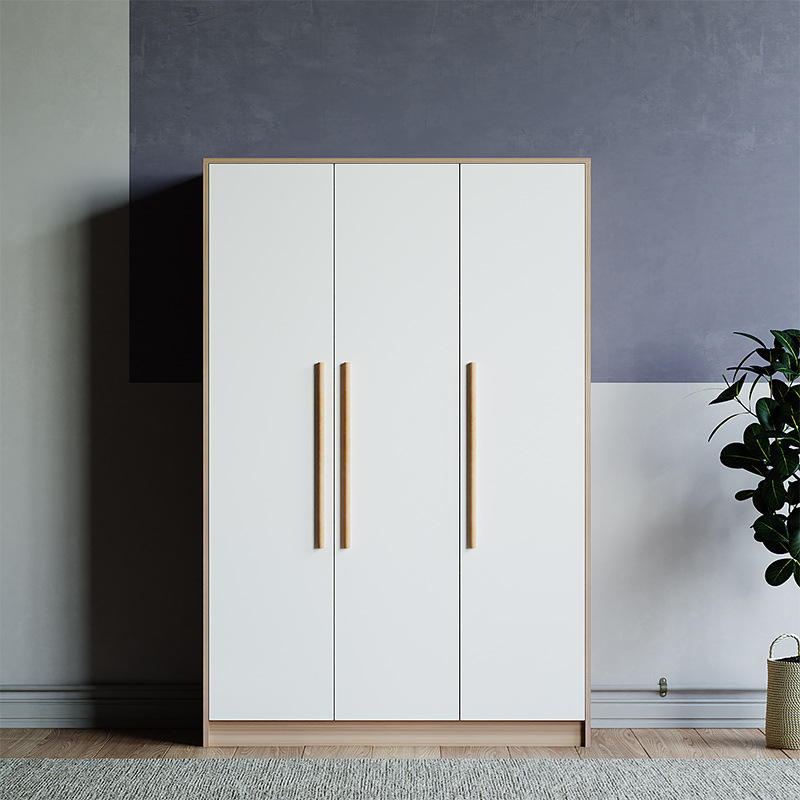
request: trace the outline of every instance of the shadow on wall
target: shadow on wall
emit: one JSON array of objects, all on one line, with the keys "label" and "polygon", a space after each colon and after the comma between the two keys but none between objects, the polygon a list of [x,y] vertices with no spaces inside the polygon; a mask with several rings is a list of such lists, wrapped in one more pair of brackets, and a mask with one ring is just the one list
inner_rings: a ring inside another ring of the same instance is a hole
[{"label": "shadow on wall", "polygon": [[136,382],[202,382],[202,229],[203,189],[202,178],[198,177],[132,200],[130,210],[130,380]]},{"label": "shadow on wall", "polygon": [[[125,206],[94,217],[90,222],[91,240],[91,422],[91,526],[90,647],[91,679],[94,684],[193,684],[194,689],[184,695],[186,718],[201,719],[197,687],[202,677],[202,385],[186,383],[158,384],[132,383],[129,378],[129,208]],[[176,244],[159,243],[170,220],[163,218],[145,248],[152,253],[161,246],[162,257],[150,266],[164,269],[174,255]],[[138,716],[152,721],[152,706],[137,715],[135,695],[125,709],[104,707],[100,702],[98,713],[135,722]],[[150,208],[163,211],[173,205],[158,197]],[[180,270],[201,269],[189,259],[179,262]],[[175,692],[168,692],[169,714],[175,716]],[[200,337],[192,347],[201,352]],[[177,281],[168,282],[173,291]]]}]

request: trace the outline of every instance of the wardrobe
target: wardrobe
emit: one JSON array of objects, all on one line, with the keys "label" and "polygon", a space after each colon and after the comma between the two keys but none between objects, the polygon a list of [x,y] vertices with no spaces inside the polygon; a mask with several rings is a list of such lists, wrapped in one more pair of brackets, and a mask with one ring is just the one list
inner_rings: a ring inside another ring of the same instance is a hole
[{"label": "wardrobe", "polygon": [[588,668],[589,159],[335,160],[206,159],[204,166],[204,503],[204,744],[583,744],[589,737]]}]

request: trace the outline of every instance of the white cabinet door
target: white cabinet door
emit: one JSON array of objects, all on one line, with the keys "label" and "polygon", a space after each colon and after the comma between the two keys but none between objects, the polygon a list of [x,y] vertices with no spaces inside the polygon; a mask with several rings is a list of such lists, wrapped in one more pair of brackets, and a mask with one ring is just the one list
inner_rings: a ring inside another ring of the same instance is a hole
[{"label": "white cabinet door", "polygon": [[462,536],[461,713],[464,720],[584,720],[585,372],[585,166],[581,164],[465,164],[461,173],[463,361],[477,363],[477,548],[467,550]]},{"label": "white cabinet door", "polygon": [[335,166],[336,361],[351,363],[351,548],[335,552],[335,717],[342,720],[453,720],[458,718],[459,442],[458,164],[348,164]]},{"label": "white cabinet door", "polygon": [[[333,169],[332,165],[212,164],[209,168],[209,668],[210,720],[316,720],[333,718],[333,529],[332,525],[333,355]],[[327,547],[314,549],[314,363],[326,363]]]}]

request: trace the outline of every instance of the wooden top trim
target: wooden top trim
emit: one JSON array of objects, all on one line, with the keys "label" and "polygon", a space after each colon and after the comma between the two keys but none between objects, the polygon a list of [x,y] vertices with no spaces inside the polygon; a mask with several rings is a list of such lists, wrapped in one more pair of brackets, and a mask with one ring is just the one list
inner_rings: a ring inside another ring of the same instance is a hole
[{"label": "wooden top trim", "polygon": [[204,166],[212,163],[221,164],[332,164],[340,163],[357,164],[384,164],[388,163],[409,164],[413,163],[436,164],[476,164],[480,163],[493,164],[518,164],[522,163],[539,164],[566,164],[570,163],[590,165],[591,158],[372,158],[368,159],[350,158],[204,158]]}]

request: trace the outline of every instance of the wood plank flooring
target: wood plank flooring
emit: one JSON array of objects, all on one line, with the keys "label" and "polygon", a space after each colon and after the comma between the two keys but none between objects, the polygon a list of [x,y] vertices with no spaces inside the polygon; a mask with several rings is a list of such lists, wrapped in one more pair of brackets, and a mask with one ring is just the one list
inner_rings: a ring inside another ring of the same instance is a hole
[{"label": "wood plank flooring", "polygon": [[593,729],[591,747],[478,747],[340,746],[203,748],[197,745],[197,733],[185,730],[53,729],[0,729],[0,757],[9,758],[421,758],[699,758],[799,758],[800,751],[766,749],[763,729]]}]

